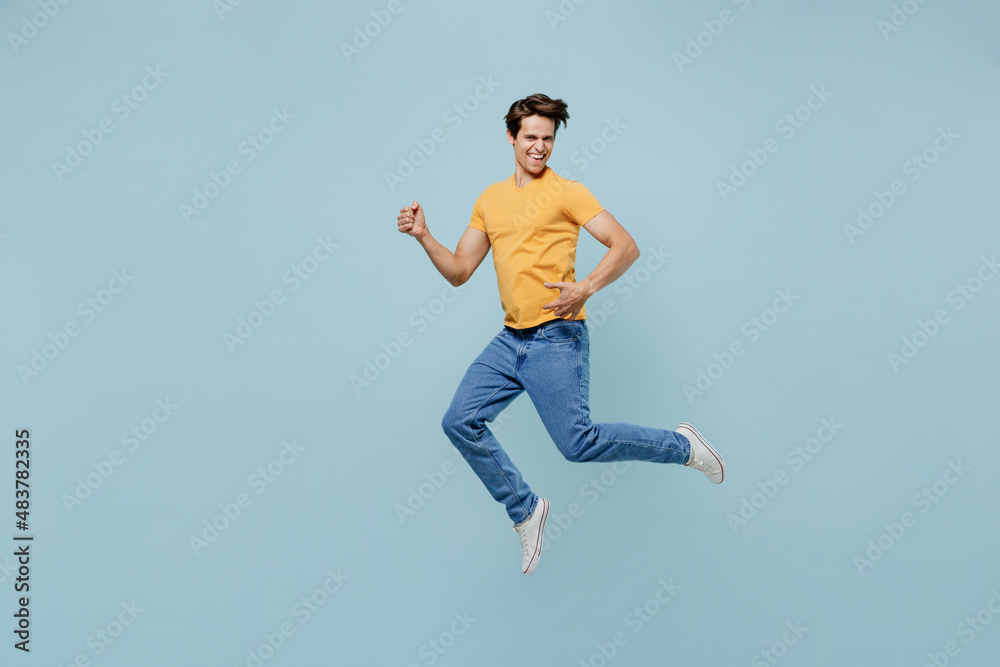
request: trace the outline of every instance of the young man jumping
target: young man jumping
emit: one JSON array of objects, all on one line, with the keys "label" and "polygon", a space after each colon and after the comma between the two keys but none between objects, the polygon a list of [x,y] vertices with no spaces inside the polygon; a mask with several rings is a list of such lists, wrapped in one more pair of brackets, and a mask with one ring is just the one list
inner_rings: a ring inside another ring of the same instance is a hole
[{"label": "young man jumping", "polygon": [[[511,177],[488,186],[475,203],[469,224],[453,253],[430,236],[422,207],[415,201],[399,210],[398,230],[417,239],[438,271],[455,287],[467,282],[492,247],[500,299],[505,315],[504,326],[467,370],[441,423],[446,434],[495,499],[504,505],[522,544],[522,573],[530,575],[538,565],[550,501],[533,493],[488,426],[521,392],[526,391],[554,443],[569,462],[633,460],[686,465],[704,473],[714,484],[723,482],[727,470],[722,456],[689,423],[681,423],[675,431],[622,423],[592,423],[589,412],[589,339],[585,308],[586,299],[624,274],[640,253],[632,237],[581,183],[563,178],[547,167],[559,122],[568,125],[567,104],[539,93],[513,103],[505,117],[508,142],[514,147],[515,171]],[[575,281],[575,256],[581,226],[609,249],[593,271],[583,281]]]}]

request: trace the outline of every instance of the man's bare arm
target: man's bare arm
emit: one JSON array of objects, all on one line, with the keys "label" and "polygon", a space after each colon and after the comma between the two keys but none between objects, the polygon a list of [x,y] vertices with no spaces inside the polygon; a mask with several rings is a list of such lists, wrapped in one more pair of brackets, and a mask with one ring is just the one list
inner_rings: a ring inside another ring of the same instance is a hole
[{"label": "man's bare arm", "polygon": [[595,293],[621,276],[639,256],[639,249],[630,235],[608,211],[602,211],[585,223],[583,227],[609,249],[594,270],[583,280],[575,283],[561,282],[545,282],[544,287],[559,290],[559,296],[551,302],[543,305],[543,309],[553,309],[554,316],[566,319],[575,319],[583,308],[587,299]]},{"label": "man's bare arm", "polygon": [[599,213],[584,224],[584,228],[609,249],[595,268],[582,282],[588,288],[588,293],[592,295],[624,274],[631,265],[638,259],[640,252],[633,238],[615,218],[611,213],[605,210]]},{"label": "man's bare arm", "polygon": [[467,281],[482,262],[490,248],[489,236],[484,232],[472,227],[467,227],[456,248],[454,254],[434,239],[427,228],[423,210],[419,203],[415,201],[409,206],[404,206],[397,217],[398,228],[400,232],[405,233],[416,238],[428,255],[434,265],[451,285],[460,286]]}]

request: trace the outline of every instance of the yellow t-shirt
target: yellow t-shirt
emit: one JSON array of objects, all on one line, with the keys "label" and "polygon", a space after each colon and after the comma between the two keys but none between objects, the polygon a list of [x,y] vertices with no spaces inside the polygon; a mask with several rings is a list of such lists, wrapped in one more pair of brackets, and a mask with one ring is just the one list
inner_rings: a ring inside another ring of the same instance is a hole
[{"label": "yellow t-shirt", "polygon": [[[469,226],[487,233],[491,245],[501,304],[505,314],[504,325],[519,329],[531,327],[556,318],[553,309],[543,310],[542,306],[558,299],[560,292],[557,288],[545,288],[544,282],[575,282],[575,256],[581,226],[605,209],[584,185],[560,176],[546,166],[540,175],[519,190],[515,184],[515,176],[491,185],[476,200]],[[585,306],[576,319],[586,318]]]}]

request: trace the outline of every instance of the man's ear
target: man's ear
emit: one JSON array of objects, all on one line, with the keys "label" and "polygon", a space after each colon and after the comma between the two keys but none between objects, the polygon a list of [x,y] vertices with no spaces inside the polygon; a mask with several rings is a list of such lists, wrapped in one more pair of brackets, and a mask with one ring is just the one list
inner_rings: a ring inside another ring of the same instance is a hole
[{"label": "man's ear", "polygon": [[506,132],[508,140],[508,141],[512,146],[515,142],[515,138],[511,133],[509,129]]}]

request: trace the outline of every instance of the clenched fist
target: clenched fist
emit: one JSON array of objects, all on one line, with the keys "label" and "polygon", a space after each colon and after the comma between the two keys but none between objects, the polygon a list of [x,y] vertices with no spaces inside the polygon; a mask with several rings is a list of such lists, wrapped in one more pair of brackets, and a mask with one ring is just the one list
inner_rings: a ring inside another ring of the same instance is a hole
[{"label": "clenched fist", "polygon": [[426,231],[425,217],[422,207],[415,200],[411,205],[403,207],[397,217],[398,227],[399,231],[419,239]]}]

